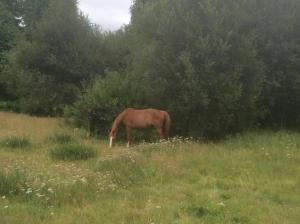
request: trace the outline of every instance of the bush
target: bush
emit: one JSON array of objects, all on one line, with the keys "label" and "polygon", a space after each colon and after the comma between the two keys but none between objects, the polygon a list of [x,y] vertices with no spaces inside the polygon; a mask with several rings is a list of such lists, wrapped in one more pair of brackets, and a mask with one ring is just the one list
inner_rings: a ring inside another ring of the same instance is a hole
[{"label": "bush", "polygon": [[52,158],[60,160],[86,160],[89,158],[95,157],[97,154],[96,150],[93,148],[85,145],[77,144],[62,144],[51,150],[50,153],[52,157]]},{"label": "bush", "polygon": [[22,136],[23,137],[15,136],[10,136],[10,137],[4,140],[3,139],[2,145],[6,146],[4,147],[14,148],[12,149],[21,148],[25,148],[29,146],[30,146],[30,142],[27,138]]},{"label": "bush", "polygon": [[20,72],[18,79],[19,82],[18,93],[20,96],[20,104],[21,112],[38,115],[56,115],[54,116],[61,115],[66,104],[71,104],[74,100],[75,97],[79,92],[78,88],[72,84],[58,83],[54,78],[35,71],[28,72]]},{"label": "bush", "polygon": [[0,110],[9,111],[19,112],[20,111],[19,104],[17,101],[0,101]]},{"label": "bush", "polygon": [[84,128],[93,134],[97,134],[106,135],[108,132],[114,119],[121,111],[127,107],[134,107],[139,105],[139,101],[143,98],[143,90],[139,87],[137,82],[133,81],[129,75],[125,75],[115,72],[107,72],[105,78],[100,77],[93,82],[93,85],[89,87],[86,91],[76,103],[70,106],[65,109],[65,118],[68,123],[78,127]]}]

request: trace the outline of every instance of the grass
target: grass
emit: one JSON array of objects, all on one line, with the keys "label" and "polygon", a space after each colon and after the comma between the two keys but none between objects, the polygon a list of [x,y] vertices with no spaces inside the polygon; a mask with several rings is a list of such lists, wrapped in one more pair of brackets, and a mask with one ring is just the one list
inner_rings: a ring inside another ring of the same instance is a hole
[{"label": "grass", "polygon": [[15,195],[19,193],[20,192],[20,188],[25,185],[25,181],[24,176],[20,171],[13,170],[15,171],[5,172],[4,170],[0,170],[0,195]]},{"label": "grass", "polygon": [[[128,149],[121,146],[109,149],[106,141],[88,138],[80,131],[67,128],[58,119],[38,118],[8,113],[0,113],[0,138],[0,142],[11,136],[27,136],[32,143],[29,147],[30,151],[17,153],[13,150],[1,150],[4,146],[0,145],[0,210],[1,224],[28,223],[129,223],[206,223],[250,223],[279,223],[298,224],[300,219],[300,133],[284,131],[257,131],[235,136],[218,143],[202,143],[187,139],[176,139],[158,144],[140,144]],[[68,155],[66,160],[54,159],[49,154],[53,148],[65,151],[67,147],[76,154],[83,145],[88,145],[97,151],[97,155],[84,160],[70,160]],[[65,133],[56,139],[57,133]],[[50,137],[53,141],[44,141]],[[70,135],[72,141],[67,140]]]},{"label": "grass", "polygon": [[21,149],[28,148],[30,145],[30,141],[26,137],[20,136],[22,137],[16,136],[10,136],[2,141],[3,148],[4,147],[10,148],[12,149],[23,148]]},{"label": "grass", "polygon": [[60,160],[85,160],[96,156],[97,154],[96,150],[93,148],[85,145],[79,144],[66,144],[66,143],[57,146],[50,151],[50,156],[51,154],[52,158]]},{"label": "grass", "polygon": [[128,154],[130,155],[122,155],[118,157],[109,159],[102,160],[98,161],[94,168],[95,171],[101,172],[105,173],[109,175],[112,182],[116,187],[125,188],[135,185],[139,185],[151,182],[151,178],[155,176],[156,168],[147,160]]},{"label": "grass", "polygon": [[50,138],[49,136],[49,141],[53,143],[60,144],[68,144],[74,142],[72,135],[71,135],[68,133],[57,133],[53,134]]}]

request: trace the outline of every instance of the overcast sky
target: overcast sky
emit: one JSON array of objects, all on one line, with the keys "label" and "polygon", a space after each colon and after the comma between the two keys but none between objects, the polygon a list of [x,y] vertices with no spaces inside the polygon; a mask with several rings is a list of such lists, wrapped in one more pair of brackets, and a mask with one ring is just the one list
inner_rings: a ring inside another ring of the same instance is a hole
[{"label": "overcast sky", "polygon": [[79,8],[84,14],[88,16],[91,22],[98,24],[105,30],[111,30],[113,31],[118,29],[124,24],[128,24],[130,20],[130,8],[132,0],[79,0]]}]

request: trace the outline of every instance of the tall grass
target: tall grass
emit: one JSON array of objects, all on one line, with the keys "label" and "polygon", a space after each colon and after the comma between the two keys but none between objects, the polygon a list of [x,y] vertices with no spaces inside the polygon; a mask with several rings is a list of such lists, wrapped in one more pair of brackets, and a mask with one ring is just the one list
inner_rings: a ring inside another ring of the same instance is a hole
[{"label": "tall grass", "polygon": [[25,178],[24,174],[19,171],[13,170],[14,171],[5,172],[4,170],[0,169],[0,195],[5,196],[12,195],[16,195],[21,192],[21,190],[25,185]]},{"label": "tall grass", "polygon": [[73,136],[68,133],[56,133],[54,134],[48,138],[49,141],[56,144],[66,144],[74,142]]},{"label": "tall grass", "polygon": [[108,173],[111,177],[113,183],[116,184],[116,187],[125,188],[132,185],[138,185],[151,182],[151,178],[156,174],[156,168],[151,165],[148,160],[143,159],[132,155],[122,156],[114,158],[103,160],[98,161],[94,168],[96,172],[97,171]]},{"label": "tall grass", "polygon": [[12,149],[23,148],[28,148],[31,144],[28,138],[21,136],[22,137],[16,136],[10,136],[2,141],[2,146],[7,147]]},{"label": "tall grass", "polygon": [[86,160],[90,158],[94,157],[97,155],[97,151],[92,147],[86,145],[80,144],[61,144],[63,145],[59,145],[54,148],[50,150],[50,154],[52,157],[52,158],[60,160]]}]

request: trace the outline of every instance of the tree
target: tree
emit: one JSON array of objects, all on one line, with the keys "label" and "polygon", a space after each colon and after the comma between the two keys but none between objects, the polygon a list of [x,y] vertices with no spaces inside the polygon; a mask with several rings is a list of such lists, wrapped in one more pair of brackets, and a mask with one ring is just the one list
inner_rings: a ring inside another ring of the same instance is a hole
[{"label": "tree", "polygon": [[260,94],[264,77],[264,67],[257,55],[255,30],[245,26],[254,18],[239,2],[229,0],[223,1],[196,1],[192,0],[183,1],[157,0],[155,1],[136,1],[132,9],[132,23],[130,28],[136,41],[131,48],[133,56],[133,71],[143,84],[148,87],[147,105],[170,109],[177,133],[191,134],[214,137],[222,136],[231,132],[243,130],[251,126],[262,112],[257,100]]},{"label": "tree", "polygon": [[262,124],[270,126],[300,128],[300,48],[300,2],[296,0],[266,0],[264,1],[259,1],[257,7],[259,15],[257,22],[257,27],[259,35],[259,54],[263,61],[266,67],[266,79],[265,86],[263,90],[262,100],[267,112]]},{"label": "tree", "polygon": [[22,19],[27,40],[31,40],[35,29],[37,28],[37,25],[42,18],[49,5],[51,1],[49,0],[23,0],[21,6],[21,13],[20,17],[22,17]]},{"label": "tree", "polygon": [[15,18],[13,13],[9,10],[8,5],[7,5],[2,2],[0,2],[0,99],[2,98],[3,100],[11,97],[8,93],[7,86],[6,88],[5,82],[5,78],[3,74],[4,69],[7,65],[7,54],[11,48],[12,49],[16,44],[17,40],[21,38],[20,30],[18,26],[18,22]]},{"label": "tree", "polygon": [[[98,28],[90,24],[87,18],[78,12],[76,0],[52,0],[49,4],[32,32],[32,37],[17,46],[11,53],[11,64],[9,73],[15,81],[17,76],[18,81],[14,83],[17,93],[21,100],[23,112],[25,112],[43,115],[58,115],[62,113],[64,106],[72,103],[78,95],[83,84],[96,75],[104,73],[102,50],[103,37]],[[27,21],[25,16],[25,26]]]}]

